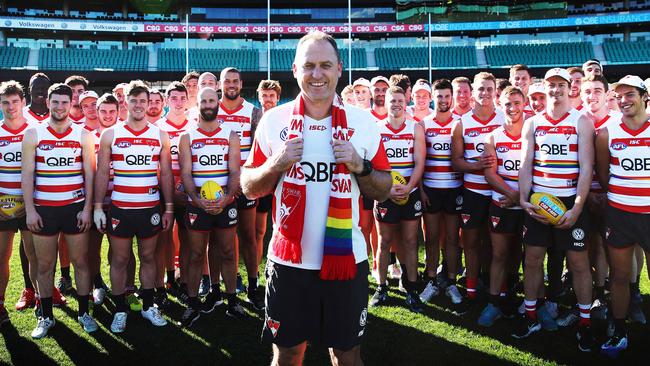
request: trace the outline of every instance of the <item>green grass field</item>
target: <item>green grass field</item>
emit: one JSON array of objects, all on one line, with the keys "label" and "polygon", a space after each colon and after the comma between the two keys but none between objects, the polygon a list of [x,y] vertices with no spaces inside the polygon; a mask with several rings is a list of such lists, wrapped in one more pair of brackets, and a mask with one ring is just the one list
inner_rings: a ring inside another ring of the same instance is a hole
[{"label": "green grass field", "polygon": [[[271,356],[270,347],[260,343],[260,332],[264,315],[255,312],[245,303],[249,317],[241,322],[227,317],[223,306],[212,314],[202,316],[191,329],[182,329],[174,324],[181,318],[183,307],[175,302],[166,316],[170,324],[162,328],[155,328],[138,313],[130,313],[127,331],[119,336],[109,331],[113,308],[110,302],[92,311],[101,328],[92,335],[85,334],[76,320],[77,302],[70,296],[67,307],[55,308],[54,313],[57,323],[47,338],[33,342],[29,334],[35,325],[34,311],[16,312],[13,307],[23,286],[16,240],[11,261],[12,275],[6,296],[12,324],[2,328],[0,342],[0,363],[20,365],[75,364],[101,365],[105,364],[176,365],[196,364],[215,365],[268,365]],[[450,303],[446,297],[440,296],[428,305],[424,314],[412,314],[402,306],[404,299],[393,284],[390,306],[370,310],[362,351],[362,357],[366,365],[504,365],[512,364],[533,365],[568,364],[583,365],[612,365],[612,361],[597,353],[585,354],[578,351],[573,330],[564,329],[554,332],[541,332],[527,340],[519,341],[509,337],[516,320],[501,320],[492,329],[479,328],[476,323],[483,304],[461,317],[453,315],[448,309]],[[646,326],[633,325],[630,332],[631,348],[617,363],[628,364],[647,359],[644,352],[650,338],[650,329]],[[305,365],[325,365],[330,363],[326,350],[315,345],[308,348]],[[646,315],[650,315],[649,283],[645,269],[641,283]],[[594,322],[599,342],[604,340],[604,322]],[[108,280],[108,266],[103,267],[104,278]],[[103,247],[103,257],[105,262],[107,247],[106,241]]]}]

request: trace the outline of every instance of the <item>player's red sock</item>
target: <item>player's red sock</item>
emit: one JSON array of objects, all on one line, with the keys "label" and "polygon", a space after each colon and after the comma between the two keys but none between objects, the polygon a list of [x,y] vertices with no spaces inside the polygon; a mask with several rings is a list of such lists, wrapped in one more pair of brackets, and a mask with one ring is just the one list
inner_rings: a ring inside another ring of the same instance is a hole
[{"label": "player's red sock", "polygon": [[469,278],[469,276],[466,280],[467,299],[474,300],[476,299],[476,295],[477,279],[475,278]]}]

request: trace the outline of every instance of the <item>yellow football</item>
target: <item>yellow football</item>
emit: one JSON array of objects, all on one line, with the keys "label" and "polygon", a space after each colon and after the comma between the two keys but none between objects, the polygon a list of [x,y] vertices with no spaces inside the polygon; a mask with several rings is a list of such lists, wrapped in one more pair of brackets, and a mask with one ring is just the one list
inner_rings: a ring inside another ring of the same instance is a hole
[{"label": "yellow football", "polygon": [[0,195],[0,209],[5,215],[9,216],[13,216],[17,210],[23,207],[24,205],[23,197],[18,195]]},{"label": "yellow football", "polygon": [[217,183],[213,181],[209,180],[204,183],[201,187],[200,194],[201,198],[208,200],[216,200],[223,196],[224,194],[223,188]]},{"label": "yellow football", "polygon": [[[407,183],[406,179],[399,173],[395,171],[391,171],[391,175],[393,183],[393,185],[398,184],[406,185]],[[399,205],[405,205],[408,201],[408,197],[404,199],[399,201],[393,201]]]},{"label": "yellow football", "polygon": [[545,216],[552,225],[556,225],[563,216],[567,210],[566,206],[564,204],[560,199],[553,195],[546,193],[537,192],[532,194],[529,202],[541,208],[536,211],[539,215]]}]

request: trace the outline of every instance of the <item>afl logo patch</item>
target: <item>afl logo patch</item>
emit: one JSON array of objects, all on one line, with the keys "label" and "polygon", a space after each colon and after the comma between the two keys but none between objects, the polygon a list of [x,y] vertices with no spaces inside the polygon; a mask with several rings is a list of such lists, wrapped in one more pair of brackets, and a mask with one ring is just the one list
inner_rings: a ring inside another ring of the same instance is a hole
[{"label": "afl logo patch", "polygon": [[616,143],[612,143],[611,148],[618,151],[626,149],[629,146],[623,142],[614,142]]},{"label": "afl logo patch", "polygon": [[469,137],[476,137],[480,135],[480,132],[475,130],[471,131],[469,131],[465,134]]},{"label": "afl logo patch", "polygon": [[286,141],[288,136],[288,127],[284,127],[281,131],[279,136],[282,141]]},{"label": "afl logo patch", "polygon": [[203,142],[196,142],[192,144],[192,149],[200,149],[204,147],[205,145],[205,143]]},{"label": "afl logo patch", "polygon": [[127,148],[131,146],[131,143],[127,141],[122,141],[118,143],[115,145],[119,148]]},{"label": "afl logo patch", "polygon": [[53,149],[53,145],[51,144],[39,144],[38,149],[46,151],[51,150]]},{"label": "afl logo patch", "polygon": [[426,132],[426,136],[429,137],[434,137],[438,135],[438,132],[434,130],[430,130]]},{"label": "afl logo patch", "polygon": [[9,145],[10,143],[10,141],[6,140],[0,140],[0,147],[4,147]]},{"label": "afl logo patch", "polygon": [[497,148],[497,152],[501,153],[505,153],[509,151],[510,150],[509,147],[505,146],[500,146]]},{"label": "afl logo patch", "polygon": [[542,129],[539,129],[535,131],[535,136],[544,136],[546,135],[546,131]]},{"label": "afl logo patch", "polygon": [[579,241],[584,239],[585,237],[585,233],[583,229],[577,228],[572,231],[572,235],[574,239]]},{"label": "afl logo patch", "polygon": [[229,208],[228,214],[229,218],[233,219],[237,218],[237,209],[235,208],[231,208],[230,210]]},{"label": "afl logo patch", "polygon": [[381,140],[383,141],[381,142],[387,142],[391,140],[391,137],[389,136],[382,136]]},{"label": "afl logo patch", "polygon": [[160,222],[161,218],[159,213],[154,213],[151,217],[150,221],[152,225],[156,226],[160,224]]}]

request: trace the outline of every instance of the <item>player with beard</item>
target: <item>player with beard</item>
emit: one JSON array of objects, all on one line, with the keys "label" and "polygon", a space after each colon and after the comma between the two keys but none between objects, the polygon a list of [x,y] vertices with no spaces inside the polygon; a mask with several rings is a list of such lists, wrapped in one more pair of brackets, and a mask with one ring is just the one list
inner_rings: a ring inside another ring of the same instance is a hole
[{"label": "player with beard", "polygon": [[146,111],[146,118],[149,123],[156,124],[163,116],[164,112],[165,98],[162,92],[158,89],[151,89],[149,97],[149,104]]},{"label": "player with beard", "polygon": [[[186,228],[184,224],[184,217],[187,201],[187,197],[181,181],[178,148],[178,142],[181,134],[195,126],[197,120],[191,120],[185,115],[188,108],[188,91],[183,83],[175,81],[166,86],[166,99],[169,111],[165,117],[158,121],[157,126],[168,134],[170,142],[171,162],[174,185],[174,221],[177,226],[179,239],[180,289],[173,279],[168,278],[167,283],[172,285],[170,292],[185,302],[187,292],[186,285],[187,273],[189,269],[190,251]],[[169,253],[176,253],[173,237],[173,230],[163,232],[159,236],[156,251],[157,274],[156,279],[156,288],[162,297],[166,263]],[[203,295],[207,294],[209,287],[209,278],[202,283]]]},{"label": "player with beard", "polygon": [[432,99],[432,93],[430,84],[425,79],[418,79],[413,88],[412,95],[413,101],[414,99],[414,104],[412,109],[413,117],[416,122],[420,122],[426,117],[430,115],[435,112],[430,108],[430,104]]},{"label": "player with beard", "polygon": [[[185,223],[188,228],[191,258],[187,272],[188,290],[188,306],[182,317],[180,325],[189,328],[199,317],[202,312],[209,313],[219,304],[211,299],[207,299],[203,308],[197,295],[197,291],[201,275],[201,269],[205,261],[206,249],[211,233],[216,240],[210,244],[209,253],[210,261],[220,261],[220,272],[223,277],[226,288],[227,307],[226,314],[236,318],[243,318],[245,313],[236,297],[236,279],[237,267],[234,257],[234,249],[235,229],[237,225],[237,213],[235,194],[239,188],[240,160],[238,135],[225,126],[221,126],[217,119],[219,100],[215,89],[203,88],[199,93],[200,117],[197,125],[181,135],[179,145],[181,175],[189,200],[185,217]],[[213,181],[224,188],[224,194],[216,200],[209,200],[199,197],[198,190],[207,181]],[[218,282],[212,296],[217,296],[219,289]],[[213,277],[218,278],[219,273],[213,273]]]},{"label": "player with beard", "polygon": [[[99,150],[100,137],[103,131],[113,126],[117,120],[119,104],[115,97],[110,94],[105,94],[99,99],[94,91],[87,91],[80,96],[80,103],[86,119],[85,128],[91,135],[94,141],[95,155]],[[88,251],[88,262],[89,272],[92,279],[94,288],[92,294],[92,298],[95,305],[101,305],[105,298],[108,288],[103,279],[101,273],[101,246],[104,234],[100,232],[94,226],[89,230]],[[106,212],[110,201],[110,195],[112,191],[112,171],[110,172],[109,184],[103,208]]]},{"label": "player with beard", "polygon": [[569,95],[571,106],[581,112],[583,111],[584,105],[581,96],[581,87],[582,79],[585,75],[583,70],[579,67],[571,67],[567,69],[571,77],[570,90]]},{"label": "player with beard", "polygon": [[113,95],[115,96],[118,101],[119,105],[119,111],[118,122],[126,122],[128,115],[128,111],[126,103],[126,99],[124,93],[125,87],[129,84],[123,83],[118,83],[112,91]]},{"label": "player with beard", "polygon": [[[594,160],[593,146],[594,126],[590,120],[572,107],[569,95],[572,77],[566,69],[554,68],[545,72],[544,83],[548,101],[546,112],[535,116],[525,121],[522,131],[522,161],[519,173],[520,205],[527,215],[524,220],[523,239],[525,246],[524,290],[525,294],[525,315],[511,336],[517,338],[525,338],[540,330],[540,322],[547,322],[548,313],[542,303],[539,290],[543,283],[543,266],[546,253],[554,248],[565,251],[573,276],[573,286],[578,302],[580,319],[576,335],[579,349],[585,352],[590,351],[595,341],[591,330],[590,311],[592,300],[592,279],[586,243],[586,234],[588,230],[588,217],[584,208],[591,183]],[[532,192],[549,193],[559,198],[568,209],[556,225],[550,225],[545,217],[537,213],[538,207],[528,201]]]},{"label": "player with beard", "polygon": [[62,232],[68,245],[70,257],[75,267],[75,275],[79,305],[78,319],[86,332],[94,332],[98,327],[88,312],[90,285],[90,278],[87,265],[87,250],[88,230],[92,224],[90,199],[85,199],[87,195],[92,196],[93,190],[92,186],[95,158],[92,136],[81,126],[73,123],[69,118],[73,92],[69,86],[62,84],[55,84],[48,90],[48,104],[50,108],[50,118],[47,122],[26,130],[22,148],[22,187],[25,206],[27,227],[33,233],[34,243],[38,266],[38,287],[40,296],[41,312],[36,328],[32,332],[32,337],[38,339],[46,336],[55,323],[52,311],[52,288],[59,235]]},{"label": "player with beard", "polygon": [[184,76],[181,82],[185,87],[187,91],[187,115],[188,119],[194,121],[198,120],[198,116],[199,112],[198,108],[197,97],[199,85],[199,80],[200,74],[195,71],[191,71]]},{"label": "player with beard", "polygon": [[529,89],[532,83],[532,75],[530,74],[530,70],[527,65],[518,64],[511,67],[509,73],[510,73],[509,80],[512,85],[519,88],[523,93],[526,99],[524,107],[524,118],[532,117],[535,113],[530,104],[528,100]]},{"label": "player with beard", "polygon": [[531,108],[535,114],[543,113],[546,108],[546,95],[544,90],[544,86],[540,83],[534,83],[529,87],[528,94],[528,98]]},{"label": "player with beard", "polygon": [[359,78],[354,81],[353,85],[352,85],[356,101],[355,102],[356,106],[362,109],[371,109],[371,84],[367,79],[363,78]]},{"label": "player with beard", "polygon": [[[452,127],[457,120],[452,113],[453,103],[452,84],[446,79],[440,79],[433,82],[433,94],[436,110],[435,115],[426,118],[423,122],[427,152],[423,177],[420,194],[423,205],[423,218],[426,258],[425,277],[426,283],[425,288],[420,295],[422,302],[428,302],[441,291],[437,284],[442,284],[446,287],[445,292],[455,306],[455,313],[461,312],[459,305],[462,301],[462,297],[456,286],[456,277],[458,272],[459,254],[459,239],[458,235],[460,224],[458,215],[462,204],[462,182],[461,175],[452,169],[451,156]],[[446,267],[446,278],[439,278],[436,282],[436,273],[439,260],[440,242],[444,242],[444,251]]]},{"label": "player with beard", "polygon": [[[248,157],[251,149],[252,141],[257,125],[262,115],[262,111],[245,100],[240,95],[242,87],[241,72],[235,68],[229,67],[221,71],[220,78],[222,89],[222,97],[220,102],[218,119],[226,126],[237,133],[240,138],[241,161],[242,165]],[[248,199],[245,195],[237,192],[238,214],[239,221],[238,226],[238,245],[236,249],[236,263],[238,263],[239,249],[241,247],[248,276],[248,286],[247,291],[248,299],[257,310],[263,309],[264,303],[257,291],[258,265],[257,243],[255,235],[255,224],[257,200]],[[238,289],[240,286],[240,281],[238,276]],[[240,290],[244,290],[242,284]]]},{"label": "player with beard", "polygon": [[[127,267],[132,249],[133,236],[138,238],[138,255],[140,262],[140,292],[143,302],[141,314],[155,326],[163,326],[167,323],[154,303],[154,287],[156,275],[155,253],[159,230],[170,230],[173,222],[174,207],[172,194],[173,176],[171,170],[170,144],[168,134],[145,120],[145,113],[149,100],[148,88],[141,80],[131,81],[125,90],[129,112],[127,123],[118,124],[108,129],[101,135],[95,184],[94,207],[93,215],[95,224],[99,231],[108,233],[111,250],[111,265],[110,272],[115,311],[111,331],[115,333],[123,332],[126,328],[128,306],[125,297]],[[111,165],[114,170],[113,188],[108,215],[104,213],[103,206],[109,183]],[[165,209],[161,216],[159,191],[162,191]]]},{"label": "player with beard", "polygon": [[614,358],[628,347],[628,339],[626,317],[631,295],[629,281],[634,275],[631,264],[636,245],[642,246],[646,256],[650,255],[650,245],[648,232],[650,232],[650,168],[648,164],[648,149],[650,138],[650,117],[644,109],[648,99],[648,89],[638,76],[628,75],[612,85],[623,116],[620,120],[613,121],[597,134],[596,143],[597,170],[602,187],[607,191],[606,228],[606,238],[611,269],[610,285],[612,314],[614,325],[613,333],[605,344],[601,345],[601,351]]},{"label": "player with beard", "polygon": [[371,90],[373,105],[371,110],[371,114],[375,117],[377,123],[387,118],[388,113],[385,104],[385,94],[389,87],[389,80],[383,76],[375,76],[370,82],[371,86]]},{"label": "player with beard", "polygon": [[[256,208],[256,216],[255,220],[256,224],[256,235],[258,259],[258,263],[261,263],[263,255],[264,243],[264,237],[266,233],[267,221],[267,217],[272,207],[272,195],[270,194],[258,199],[258,204]],[[271,80],[261,80],[257,88],[258,98],[263,111],[265,112],[277,106],[281,95],[281,86],[279,81]]]},{"label": "player with beard", "polygon": [[[518,171],[521,159],[521,130],[524,119],[524,109],[527,104],[522,90],[513,86],[505,88],[501,96],[501,104],[505,117],[505,123],[488,135],[485,145],[484,155],[497,157],[497,164],[485,169],[485,178],[492,188],[492,202],[489,207],[492,250],[492,256],[490,269],[489,302],[482,312],[478,320],[478,324],[489,328],[499,319],[504,316],[512,316],[514,312],[509,310],[513,308],[508,306],[514,299],[512,294],[504,293],[504,285],[513,262],[518,272],[522,248],[520,235],[523,223],[523,212],[519,204]],[[517,253],[516,259],[511,253]]]},{"label": "player with beard", "polygon": [[463,115],[468,112],[472,109],[472,87],[471,83],[469,79],[465,77],[457,77],[452,80],[453,93],[454,97],[454,108],[452,112],[455,118],[459,118]]},{"label": "player with beard", "polygon": [[23,113],[28,123],[32,124],[37,123],[41,123],[49,117],[49,109],[46,104],[47,92],[51,84],[49,77],[43,73],[36,73],[30,78],[29,85],[29,92],[31,101],[30,105],[23,108]]},{"label": "player with beard", "polygon": [[474,76],[472,97],[475,101],[475,108],[461,116],[459,123],[455,124],[452,131],[452,165],[455,171],[464,173],[463,194],[463,206],[461,212],[461,223],[466,265],[466,278],[467,298],[471,301],[475,301],[478,280],[481,267],[480,253],[482,248],[487,249],[489,244],[488,225],[489,208],[492,194],[491,189],[484,176],[484,170],[493,166],[496,162],[495,157],[483,155],[485,138],[494,130],[501,126],[504,122],[504,114],[494,106],[495,78],[491,73],[481,72]]},{"label": "player with beard", "polygon": [[[21,84],[15,81],[8,81],[0,84],[0,101],[4,118],[0,123],[0,166],[0,194],[22,196],[20,177],[22,140],[26,129],[30,126],[23,114],[23,107],[25,102],[23,89]],[[33,306],[36,292],[33,285],[37,283],[37,272],[33,238],[26,225],[24,208],[20,208],[13,215],[6,215],[0,211],[0,327],[9,321],[9,316],[4,304],[5,298],[5,292],[9,279],[9,261],[11,257],[14,236],[16,232],[20,230],[21,236],[21,249],[29,259],[27,271],[23,275],[26,286],[17,305],[17,310],[23,310],[29,306]]]}]

